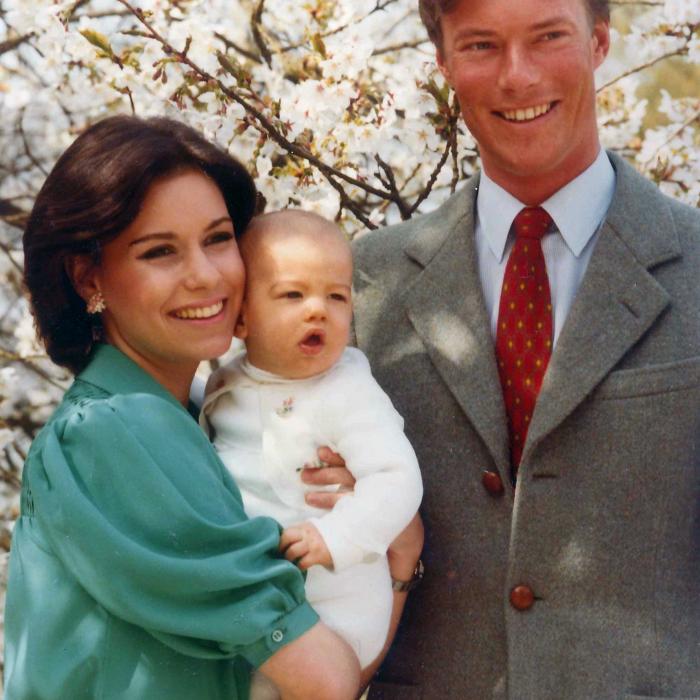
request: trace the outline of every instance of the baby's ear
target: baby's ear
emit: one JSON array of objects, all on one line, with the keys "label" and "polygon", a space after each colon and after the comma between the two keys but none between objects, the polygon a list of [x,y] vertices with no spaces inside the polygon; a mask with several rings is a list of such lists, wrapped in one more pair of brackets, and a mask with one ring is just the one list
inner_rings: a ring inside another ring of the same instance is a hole
[{"label": "baby's ear", "polygon": [[241,306],[240,312],[234,328],[234,335],[239,339],[243,340],[247,337],[248,333],[247,325],[246,320],[246,311],[245,300]]}]

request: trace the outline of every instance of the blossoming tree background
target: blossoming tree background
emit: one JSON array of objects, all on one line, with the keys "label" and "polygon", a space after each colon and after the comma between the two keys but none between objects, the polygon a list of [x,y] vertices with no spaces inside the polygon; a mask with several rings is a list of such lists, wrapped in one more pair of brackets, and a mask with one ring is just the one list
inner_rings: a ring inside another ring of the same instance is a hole
[{"label": "blossoming tree background", "polygon": [[[71,377],[50,363],[36,342],[21,285],[21,230],[34,196],[55,160],[86,124],[112,113],[166,114],[186,121],[246,161],[269,208],[297,205],[338,220],[349,236],[429,210],[446,198],[478,165],[478,149],[458,116],[458,105],[436,69],[433,49],[419,20],[415,0],[0,0],[0,409],[0,592],[18,501],[21,466],[31,438],[46,419]],[[612,3],[615,52],[598,72],[599,120],[603,144],[619,152],[670,195],[700,207],[700,2],[696,0],[642,0]]]}]

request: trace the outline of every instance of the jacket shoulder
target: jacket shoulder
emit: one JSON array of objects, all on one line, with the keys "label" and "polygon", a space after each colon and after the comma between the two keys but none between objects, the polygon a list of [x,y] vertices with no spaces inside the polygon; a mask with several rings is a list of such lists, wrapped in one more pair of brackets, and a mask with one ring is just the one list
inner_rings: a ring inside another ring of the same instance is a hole
[{"label": "jacket shoulder", "polygon": [[446,223],[460,217],[469,206],[471,199],[467,194],[478,186],[478,176],[474,176],[435,209],[427,213],[418,215],[406,221],[361,234],[354,239],[352,244],[356,270],[368,272],[375,269],[386,272],[386,266],[408,258],[403,252],[418,239],[434,236],[434,231],[447,231]]}]

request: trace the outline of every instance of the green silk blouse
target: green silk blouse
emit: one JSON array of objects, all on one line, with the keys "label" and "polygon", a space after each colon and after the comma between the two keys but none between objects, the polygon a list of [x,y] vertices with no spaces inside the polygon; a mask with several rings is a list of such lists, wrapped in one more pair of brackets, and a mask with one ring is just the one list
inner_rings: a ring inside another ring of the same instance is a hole
[{"label": "green silk blouse", "polygon": [[238,489],[193,417],[170,393],[113,346],[100,345],[33,443],[24,469],[21,514],[13,532],[6,606],[5,700],[234,700],[248,697],[249,671],[317,623],[317,615],[305,601],[302,573],[278,555],[279,525],[270,518],[247,519]]}]

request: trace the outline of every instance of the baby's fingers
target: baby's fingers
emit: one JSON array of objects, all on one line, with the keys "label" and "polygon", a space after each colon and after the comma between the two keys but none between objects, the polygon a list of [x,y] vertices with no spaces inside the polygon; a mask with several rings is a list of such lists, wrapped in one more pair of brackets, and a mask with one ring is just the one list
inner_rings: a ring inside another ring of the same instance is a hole
[{"label": "baby's fingers", "polygon": [[307,543],[302,540],[289,545],[284,552],[284,557],[288,560],[294,562],[301,559],[308,554],[309,550]]},{"label": "baby's fingers", "polygon": [[296,563],[299,568],[303,570],[306,570],[315,565],[321,563],[317,556],[311,553],[308,553],[300,558]]},{"label": "baby's fingers", "polygon": [[279,548],[280,552],[285,552],[289,546],[303,539],[303,533],[301,529],[297,527],[290,527],[284,529],[280,537]]}]

